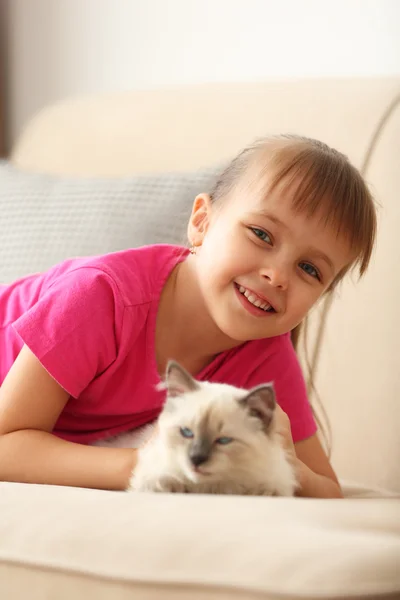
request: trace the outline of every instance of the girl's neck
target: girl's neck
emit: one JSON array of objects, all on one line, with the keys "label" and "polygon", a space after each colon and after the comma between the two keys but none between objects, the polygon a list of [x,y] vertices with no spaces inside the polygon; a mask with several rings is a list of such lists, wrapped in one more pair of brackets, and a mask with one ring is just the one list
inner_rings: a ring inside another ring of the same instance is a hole
[{"label": "girl's neck", "polygon": [[156,357],[159,374],[164,374],[168,359],[174,359],[184,366],[188,371],[195,375],[211,362],[217,354],[240,344],[240,343],[225,336],[218,328],[210,317],[199,289],[193,262],[194,258],[190,256],[174,268],[162,291],[157,315],[156,328]]}]

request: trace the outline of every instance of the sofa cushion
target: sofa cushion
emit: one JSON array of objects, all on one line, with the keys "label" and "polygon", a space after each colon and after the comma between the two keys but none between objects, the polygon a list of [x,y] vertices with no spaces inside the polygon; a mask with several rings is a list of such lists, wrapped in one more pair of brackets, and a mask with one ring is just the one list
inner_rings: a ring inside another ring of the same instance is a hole
[{"label": "sofa cushion", "polygon": [[385,594],[400,592],[400,500],[370,499],[320,500],[315,499],[121,493],[46,486],[0,483],[0,598],[19,600],[27,598],[69,600],[76,598],[96,598],[101,600],[206,598],[231,599],[296,599],[383,598]]},{"label": "sofa cushion", "polygon": [[187,243],[186,228],[194,198],[198,193],[208,191],[220,170],[218,167],[190,172],[126,177],[117,179],[73,178],[23,172],[4,161],[0,166],[0,230],[2,234],[2,258],[0,262],[0,282],[4,283],[33,272],[42,271],[67,258],[112,252],[126,248],[156,243]]}]

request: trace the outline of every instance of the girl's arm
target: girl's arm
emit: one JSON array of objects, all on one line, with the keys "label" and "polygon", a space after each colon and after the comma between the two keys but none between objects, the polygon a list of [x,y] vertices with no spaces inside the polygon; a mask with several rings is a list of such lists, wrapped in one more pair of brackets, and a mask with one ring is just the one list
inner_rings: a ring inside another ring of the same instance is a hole
[{"label": "girl's arm", "polygon": [[132,470],[136,464],[137,451],[130,449],[92,447],[65,441],[54,436],[51,432],[69,397],[68,393],[51,377],[28,347],[24,346],[0,388],[0,481],[7,481],[48,484],[118,490],[126,489]]},{"label": "girl's arm", "polygon": [[343,496],[338,480],[316,434],[306,439],[294,444],[292,438],[290,421],[286,413],[277,405],[276,410],[277,426],[282,435],[284,445],[293,457],[299,483],[298,496],[306,497],[325,498],[342,498]]},{"label": "girl's arm", "polygon": [[316,434],[307,439],[299,442],[294,445],[297,458],[296,463],[298,477],[300,486],[297,495],[305,497],[330,498],[343,498],[341,487]]}]

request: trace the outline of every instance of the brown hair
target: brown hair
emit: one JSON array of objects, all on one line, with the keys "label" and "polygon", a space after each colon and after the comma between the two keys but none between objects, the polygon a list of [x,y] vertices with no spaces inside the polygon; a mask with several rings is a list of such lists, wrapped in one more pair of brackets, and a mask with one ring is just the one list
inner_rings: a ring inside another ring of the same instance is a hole
[{"label": "brown hair", "polygon": [[293,200],[293,208],[309,215],[322,214],[324,223],[335,228],[338,236],[342,235],[348,239],[354,258],[352,262],[341,271],[332,284],[331,289],[343,278],[350,268],[358,266],[360,277],[364,274],[368,266],[375,242],[377,225],[375,205],[371,194],[359,171],[352,165],[344,154],[317,140],[295,135],[280,135],[262,138],[248,146],[233,159],[218,178],[210,195],[213,202],[221,201],[246,174],[253,170],[257,178],[266,179],[266,194],[280,186],[283,194],[290,192]]},{"label": "brown hair", "polygon": [[[243,178],[247,173],[253,173],[258,180],[262,179],[266,181],[265,191],[266,195],[280,185],[282,193],[290,192],[294,209],[312,215],[322,215],[323,223],[335,228],[338,236],[343,235],[348,241],[353,252],[353,260],[337,276],[327,292],[332,291],[350,269],[356,266],[361,277],[367,269],[375,243],[377,226],[376,210],[373,198],[361,174],[350,162],[344,154],[315,139],[294,135],[280,135],[261,138],[248,146],[233,159],[217,180],[210,195],[214,203],[222,201]],[[305,357],[308,368],[308,390],[316,393],[309,359],[306,349]],[[292,342],[297,351],[302,323],[292,331]],[[330,442],[320,419],[315,415],[329,450]],[[329,423],[321,402],[319,403],[329,430]],[[308,343],[304,337],[305,349]]]}]

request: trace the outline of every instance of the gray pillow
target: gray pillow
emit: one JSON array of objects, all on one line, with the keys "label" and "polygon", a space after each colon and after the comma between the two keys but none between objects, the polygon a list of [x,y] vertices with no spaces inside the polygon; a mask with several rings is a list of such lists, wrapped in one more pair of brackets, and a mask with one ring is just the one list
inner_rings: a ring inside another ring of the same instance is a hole
[{"label": "gray pillow", "polygon": [[184,244],[186,240],[186,227],[194,198],[198,193],[209,191],[221,169],[217,167],[190,172],[136,176],[117,179],[90,179],[26,173],[3,161],[0,165],[0,221],[1,243],[0,282],[4,283],[33,272],[42,271],[67,258],[106,253],[132,247],[156,243],[171,243]]}]

